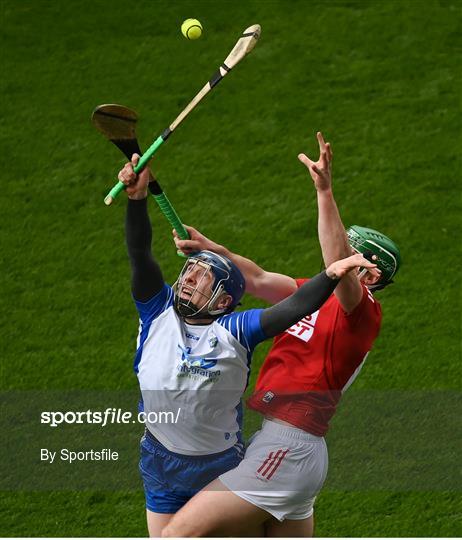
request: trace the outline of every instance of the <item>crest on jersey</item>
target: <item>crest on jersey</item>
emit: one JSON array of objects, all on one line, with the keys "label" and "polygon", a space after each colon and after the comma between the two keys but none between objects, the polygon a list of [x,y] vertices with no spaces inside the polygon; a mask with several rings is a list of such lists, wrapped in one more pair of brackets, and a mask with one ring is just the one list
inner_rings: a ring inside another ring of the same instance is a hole
[{"label": "crest on jersey", "polygon": [[275,396],[275,394],[273,392],[269,391],[267,392],[266,392],[262,398],[262,401],[266,403],[269,403]]},{"label": "crest on jersey", "polygon": [[204,380],[209,383],[214,383],[219,379],[221,372],[219,369],[213,370],[217,365],[218,359],[201,357],[191,355],[191,347],[184,348],[178,343],[178,351],[181,359],[177,367],[178,371],[178,377],[186,377],[188,378]]},{"label": "crest on jersey", "polygon": [[205,370],[210,369],[216,366],[218,359],[208,359],[201,357],[195,357],[191,356],[191,347],[182,348],[178,343],[178,347],[181,351],[181,360],[183,365],[189,368],[199,368]]}]

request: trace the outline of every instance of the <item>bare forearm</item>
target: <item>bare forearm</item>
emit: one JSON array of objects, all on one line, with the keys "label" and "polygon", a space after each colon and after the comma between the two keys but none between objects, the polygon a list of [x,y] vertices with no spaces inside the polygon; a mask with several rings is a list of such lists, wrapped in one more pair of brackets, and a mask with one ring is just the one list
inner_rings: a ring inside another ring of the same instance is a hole
[{"label": "bare forearm", "polygon": [[183,240],[179,239],[175,231],[174,235],[177,248],[181,249],[187,256],[191,255],[195,252],[203,250],[208,250],[228,258],[240,269],[246,281],[246,291],[255,294],[249,288],[254,281],[265,274],[264,270],[252,261],[231,251],[226,247],[211,240],[192,227],[186,225],[186,227],[191,239]]},{"label": "bare forearm", "polygon": [[284,275],[265,271],[255,263],[247,258],[232,252],[224,246],[216,243],[208,238],[192,227],[185,225],[191,239],[185,240],[181,240],[174,232],[176,247],[181,249],[185,255],[190,255],[198,251],[205,250],[209,250],[226,257],[232,261],[241,271],[246,282],[246,292],[270,303],[277,303],[291,294],[297,289],[296,281],[292,278]]},{"label": "bare forearm", "polygon": [[244,276],[246,283],[246,292],[269,303],[275,303],[279,302],[290,295],[298,289],[294,279],[285,275],[266,271],[251,260],[240,255],[233,253],[223,246],[219,246],[220,250],[218,252],[230,259],[235,264],[236,264]]},{"label": "bare forearm", "polygon": [[[330,144],[325,142],[322,134],[318,131],[317,136],[320,152],[319,160],[315,162],[304,154],[298,155],[299,159],[308,169],[317,191],[318,211],[318,235],[324,261],[326,268],[335,261],[348,257],[351,252],[347,237],[332,191],[332,150]],[[336,295],[345,311],[349,312],[359,303],[362,293],[361,285],[355,273],[351,272],[341,282],[335,291]]]},{"label": "bare forearm", "polygon": [[333,194],[331,190],[317,191],[318,209],[318,234],[324,262],[326,266],[337,260],[348,257],[351,253],[344,226],[341,219]]},{"label": "bare forearm", "polygon": [[[264,270],[251,260],[232,252],[228,248],[209,239],[207,239],[205,243],[199,248],[209,250],[226,257],[236,264],[242,273],[248,285],[260,277],[264,274]],[[251,295],[254,291],[247,290]]]},{"label": "bare forearm", "polygon": [[[327,266],[336,260],[350,256],[351,252],[344,226],[341,219],[336,203],[331,190],[326,191],[318,191],[318,234],[324,262]],[[362,296],[362,289],[358,277],[354,272],[350,272],[341,282],[336,289],[335,293],[343,308],[347,312],[351,312],[361,300]]]},{"label": "bare forearm", "polygon": [[[247,284],[251,284],[254,280],[259,278],[264,272],[264,270],[251,260],[239,255],[232,252],[228,249],[223,246],[219,246],[223,249],[218,253],[220,253],[228,258],[235,264],[236,264],[242,273],[245,279]],[[252,291],[246,291],[252,294]]]}]

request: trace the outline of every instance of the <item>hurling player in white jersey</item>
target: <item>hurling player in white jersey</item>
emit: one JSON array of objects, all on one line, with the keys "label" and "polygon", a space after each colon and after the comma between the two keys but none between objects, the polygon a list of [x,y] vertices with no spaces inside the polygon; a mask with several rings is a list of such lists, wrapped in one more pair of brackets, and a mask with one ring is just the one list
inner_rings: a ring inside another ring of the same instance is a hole
[{"label": "hurling player in white jersey", "polygon": [[[147,197],[150,174],[146,168],[138,177],[133,170],[140,156],[135,155],[119,173],[119,179],[125,184],[128,197],[126,220],[126,242],[132,270],[132,293],[139,313],[140,325],[134,366],[140,385],[144,410],[147,417],[145,435],[141,442],[140,470],[145,490],[148,528],[151,536],[158,536],[174,514],[196,493],[213,479],[237,466],[243,456],[241,433],[241,398],[248,382],[251,355],[256,344],[280,333],[308,314],[318,310],[331,294],[341,278],[351,270],[360,266],[374,270],[377,266],[358,254],[336,262],[302,286],[290,297],[269,309],[255,309],[233,313],[245,290],[245,280],[238,267],[227,258],[209,251],[201,251],[188,258],[173,288],[165,283],[160,269],[151,252],[152,229],[147,211]],[[159,423],[149,420],[150,413],[173,412],[176,419],[174,423]]]}]

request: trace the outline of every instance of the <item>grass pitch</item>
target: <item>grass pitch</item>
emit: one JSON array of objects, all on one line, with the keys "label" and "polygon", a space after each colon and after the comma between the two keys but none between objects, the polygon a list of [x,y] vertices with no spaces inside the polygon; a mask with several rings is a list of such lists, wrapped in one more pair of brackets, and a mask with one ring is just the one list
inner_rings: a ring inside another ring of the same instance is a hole
[{"label": "grass pitch", "polygon": [[[128,389],[137,387],[131,368],[137,322],[129,291],[129,269],[123,241],[124,198],[108,210],[102,201],[124,160],[90,125],[91,110],[102,102],[120,102],[140,112],[139,138],[144,148],[173,120],[222,62],[244,28],[258,21],[263,35],[255,50],[193,113],[156,156],[153,169],[184,221],[271,270],[301,277],[318,272],[320,256],[316,233],[316,200],[310,177],[295,157],[301,151],[317,157],[315,133],[320,128],[334,149],[334,190],[345,223],[375,227],[389,235],[401,247],[403,264],[395,284],[380,294],[384,315],[382,332],[364,370],[349,392],[386,390],[455,391],[460,389],[460,168],[461,8],[457,1],[253,1],[249,2],[85,1],[56,2],[2,0],[1,9],[2,184],[1,215],[2,299],[2,388],[6,397],[11,390]],[[432,489],[389,491],[373,485],[355,491],[325,488],[317,502],[317,534],[321,536],[453,536],[461,534],[461,492]],[[0,531],[5,536],[141,536],[146,534],[142,492],[73,492],[3,492]],[[171,243],[169,228],[153,205],[154,248],[167,280],[173,281],[182,265]],[[181,36],[180,22],[189,17],[199,18],[204,27],[203,38],[192,43]],[[252,384],[267,348],[265,344],[254,356]],[[249,417],[247,432],[256,428],[256,417]],[[418,436],[420,427],[409,420],[409,430]],[[262,305],[247,297],[243,307]],[[331,432],[344,421],[339,414]]]}]

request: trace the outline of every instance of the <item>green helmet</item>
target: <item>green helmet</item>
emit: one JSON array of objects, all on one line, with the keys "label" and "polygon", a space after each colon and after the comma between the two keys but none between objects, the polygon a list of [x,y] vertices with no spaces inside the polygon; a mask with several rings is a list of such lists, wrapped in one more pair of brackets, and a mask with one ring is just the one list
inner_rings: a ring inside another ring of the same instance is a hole
[{"label": "green helmet", "polygon": [[400,267],[401,259],[399,248],[390,238],[375,230],[354,225],[347,230],[347,234],[350,245],[361,254],[367,251],[371,252],[378,257],[376,262],[378,267],[381,271],[382,275],[379,281],[376,285],[377,288],[381,288],[387,284],[392,283],[392,279]]}]

